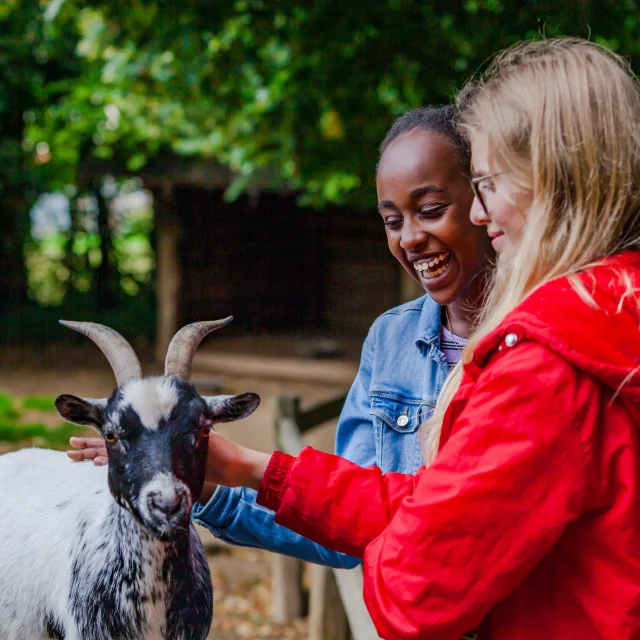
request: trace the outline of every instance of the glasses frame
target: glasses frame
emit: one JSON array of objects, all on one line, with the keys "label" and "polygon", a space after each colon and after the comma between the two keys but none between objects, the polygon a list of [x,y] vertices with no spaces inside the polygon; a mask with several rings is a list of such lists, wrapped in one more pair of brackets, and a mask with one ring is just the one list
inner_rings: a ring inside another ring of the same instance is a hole
[{"label": "glasses frame", "polygon": [[479,188],[479,183],[485,180],[497,177],[503,174],[505,172],[498,172],[500,173],[487,174],[482,176],[476,177],[469,176],[469,179],[474,195],[478,200],[481,205],[485,215],[489,216],[489,211]]}]

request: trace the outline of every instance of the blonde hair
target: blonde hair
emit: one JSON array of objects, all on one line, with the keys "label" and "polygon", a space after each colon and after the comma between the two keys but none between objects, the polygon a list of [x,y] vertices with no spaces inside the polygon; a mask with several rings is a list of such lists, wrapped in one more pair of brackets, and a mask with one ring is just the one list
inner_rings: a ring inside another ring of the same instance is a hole
[{"label": "blonde hair", "polygon": [[[460,128],[472,139],[479,134],[488,138],[490,172],[504,172],[504,177],[515,189],[533,197],[522,236],[507,259],[499,259],[476,329],[462,355],[467,363],[480,340],[497,327],[506,315],[538,287],[556,278],[567,275],[585,303],[596,304],[574,273],[624,249],[640,247],[640,88],[626,60],[603,47],[581,39],[561,38],[516,44],[498,55],[473,91],[460,93]],[[462,365],[455,367],[442,392],[433,418],[425,424],[423,454],[428,464],[436,455],[443,414],[460,384]]]}]

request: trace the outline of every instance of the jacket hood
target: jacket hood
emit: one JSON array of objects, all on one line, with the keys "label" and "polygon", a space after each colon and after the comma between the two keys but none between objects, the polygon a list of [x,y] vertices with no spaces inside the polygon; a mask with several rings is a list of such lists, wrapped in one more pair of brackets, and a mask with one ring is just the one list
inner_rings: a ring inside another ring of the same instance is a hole
[{"label": "jacket hood", "polygon": [[567,277],[559,278],[539,288],[509,314],[497,329],[481,341],[473,356],[473,363],[482,368],[507,334],[514,333],[519,339],[534,340],[554,351],[577,368],[596,378],[613,390],[640,426],[640,252],[627,252],[605,260],[578,275],[595,302],[595,307],[582,299]]}]

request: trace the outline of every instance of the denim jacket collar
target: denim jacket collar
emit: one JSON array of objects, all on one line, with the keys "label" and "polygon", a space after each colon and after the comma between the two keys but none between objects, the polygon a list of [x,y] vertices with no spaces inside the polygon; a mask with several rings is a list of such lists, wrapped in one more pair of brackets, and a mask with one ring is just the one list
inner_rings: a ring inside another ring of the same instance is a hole
[{"label": "denim jacket collar", "polygon": [[426,294],[423,299],[424,301],[416,335],[415,344],[419,349],[430,345],[439,339],[440,335],[441,319],[441,306]]}]

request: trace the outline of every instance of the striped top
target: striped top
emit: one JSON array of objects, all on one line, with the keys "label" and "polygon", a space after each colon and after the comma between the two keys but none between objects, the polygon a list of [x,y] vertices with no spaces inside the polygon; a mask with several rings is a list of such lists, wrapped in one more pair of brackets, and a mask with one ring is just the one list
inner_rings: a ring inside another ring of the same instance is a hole
[{"label": "striped top", "polygon": [[452,333],[442,324],[441,327],[440,346],[449,370],[461,360],[463,350],[468,341],[467,339],[458,336]]}]

